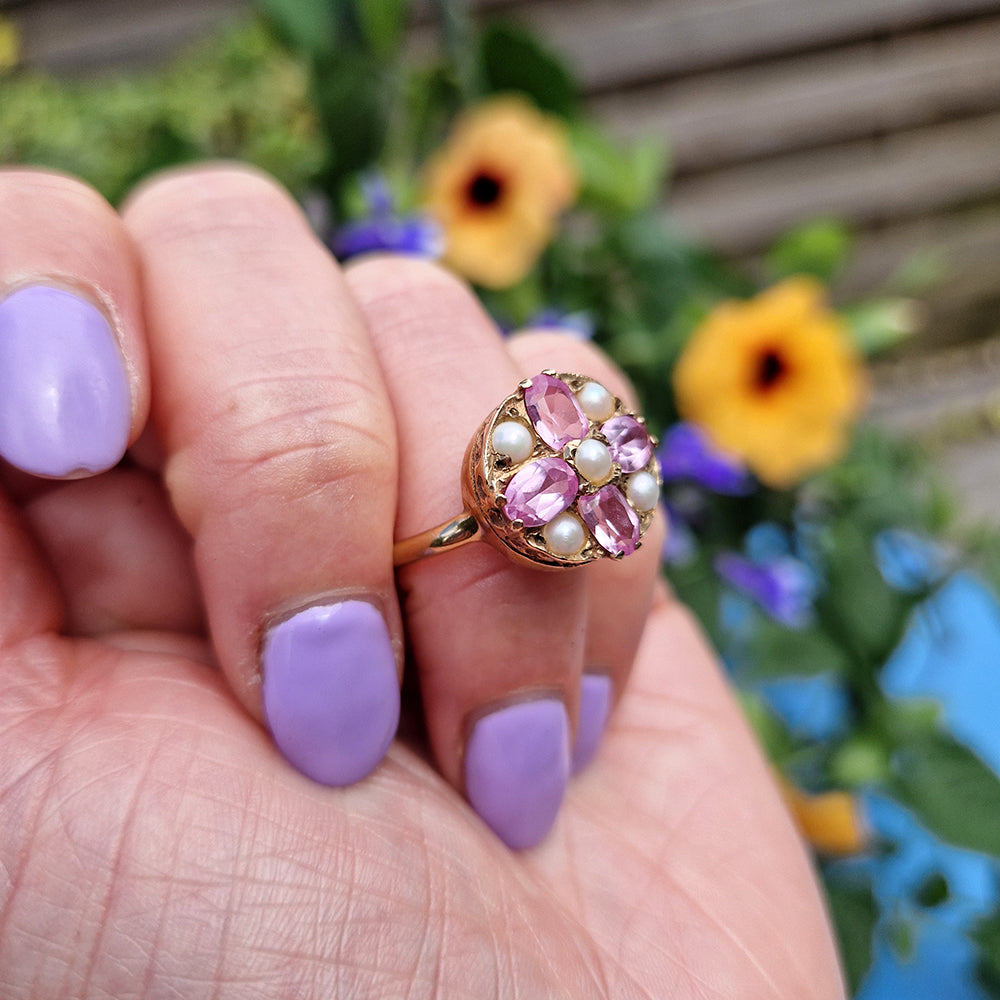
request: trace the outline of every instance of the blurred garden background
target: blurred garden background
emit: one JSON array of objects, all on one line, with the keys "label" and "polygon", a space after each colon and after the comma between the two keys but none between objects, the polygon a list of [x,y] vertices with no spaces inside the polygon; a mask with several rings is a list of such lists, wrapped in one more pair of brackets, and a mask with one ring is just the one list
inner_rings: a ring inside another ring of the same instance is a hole
[{"label": "blurred garden background", "polygon": [[503,330],[537,322],[596,339],[631,373],[662,445],[663,503],[673,531],[663,554],[666,575],[703,620],[783,781],[790,808],[815,849],[855,997],[972,1000],[1000,995],[1000,604],[1000,176],[1000,2],[993,0],[390,0],[0,0],[0,162],[44,164],[82,175],[114,202],[149,171],[210,156],[241,157],[270,170],[290,188],[338,257],[384,248],[439,258],[471,281]]}]

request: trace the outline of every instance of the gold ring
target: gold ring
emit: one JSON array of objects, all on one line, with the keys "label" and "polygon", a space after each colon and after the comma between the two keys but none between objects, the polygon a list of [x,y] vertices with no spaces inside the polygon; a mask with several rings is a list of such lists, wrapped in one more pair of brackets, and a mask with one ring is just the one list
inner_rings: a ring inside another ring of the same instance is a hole
[{"label": "gold ring", "polygon": [[658,443],[641,418],[598,382],[586,376],[547,370],[524,381],[487,416],[468,446],[462,467],[462,496],[465,508],[460,515],[419,535],[394,543],[394,565],[398,567],[429,555],[446,552],[473,541],[484,541],[498,548],[518,564],[555,569],[585,564],[600,558],[623,558],[636,550],[653,519],[662,483],[655,453]]}]

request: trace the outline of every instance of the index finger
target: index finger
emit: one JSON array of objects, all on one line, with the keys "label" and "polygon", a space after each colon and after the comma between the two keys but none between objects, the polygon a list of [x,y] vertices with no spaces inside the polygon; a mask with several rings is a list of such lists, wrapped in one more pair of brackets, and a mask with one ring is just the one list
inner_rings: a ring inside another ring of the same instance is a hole
[{"label": "index finger", "polygon": [[96,474],[116,464],[145,422],[149,404],[146,351],[136,264],[130,241],[117,214],[95,191],[68,177],[35,170],[0,170],[0,379],[0,456],[12,465],[35,476],[62,478]]}]

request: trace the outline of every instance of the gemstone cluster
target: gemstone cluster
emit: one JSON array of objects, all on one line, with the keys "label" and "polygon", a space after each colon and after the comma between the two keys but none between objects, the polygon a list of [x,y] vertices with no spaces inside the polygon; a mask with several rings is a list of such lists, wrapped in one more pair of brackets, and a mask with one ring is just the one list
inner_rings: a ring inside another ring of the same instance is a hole
[{"label": "gemstone cluster", "polygon": [[487,420],[470,449],[473,499],[499,541],[534,562],[557,566],[585,563],[600,557],[622,557],[635,551],[652,520],[661,487],[655,453],[656,442],[643,423],[601,384],[584,376],[546,371],[525,381]]}]

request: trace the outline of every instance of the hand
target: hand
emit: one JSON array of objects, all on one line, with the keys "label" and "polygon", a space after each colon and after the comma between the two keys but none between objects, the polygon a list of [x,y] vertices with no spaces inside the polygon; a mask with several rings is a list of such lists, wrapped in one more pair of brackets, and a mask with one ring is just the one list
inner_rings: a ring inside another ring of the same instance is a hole
[{"label": "hand", "polygon": [[[696,627],[654,579],[656,543],[626,560],[553,575],[516,567],[481,544],[407,567],[393,579],[391,543],[457,514],[460,454],[480,419],[523,375],[546,367],[590,373],[621,395],[629,388],[592,347],[541,333],[501,342],[468,291],[429,264],[376,259],[339,273],[286,196],[252,172],[222,167],[169,175],[138,191],[119,218],[90,191],[65,178],[20,171],[0,175],[0,452],[7,460],[0,516],[0,990],[4,998],[488,996],[830,998],[843,996],[832,943],[809,865],[758,752]],[[404,633],[419,676],[429,749],[416,738],[393,742]],[[598,740],[605,712],[580,711],[581,683],[618,699],[594,761],[567,786],[560,764],[571,739],[581,768]],[[131,442],[131,462],[114,467]]]}]

